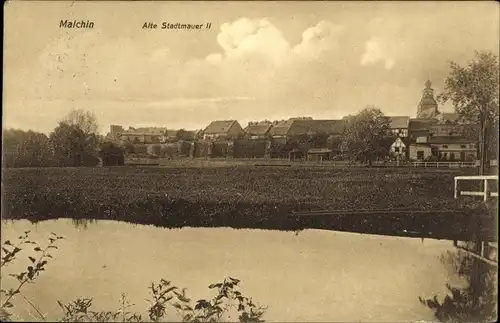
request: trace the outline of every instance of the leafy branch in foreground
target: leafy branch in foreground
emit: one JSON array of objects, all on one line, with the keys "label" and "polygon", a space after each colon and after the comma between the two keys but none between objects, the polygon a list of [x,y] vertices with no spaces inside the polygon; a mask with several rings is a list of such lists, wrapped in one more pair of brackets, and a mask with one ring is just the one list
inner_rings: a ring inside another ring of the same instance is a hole
[{"label": "leafy branch in foreground", "polygon": [[[214,322],[229,321],[232,309],[236,311],[239,322],[265,322],[261,319],[266,309],[254,303],[250,298],[246,297],[238,290],[239,280],[230,277],[219,283],[210,285],[209,289],[216,290],[217,294],[211,300],[199,299],[194,307],[191,303],[191,299],[187,297],[185,289],[180,290],[168,281],[162,279],[157,283],[152,283],[150,287],[150,298],[146,300],[149,304],[148,313],[148,320],[154,322],[161,322],[166,319],[168,307],[174,309],[184,322]],[[126,295],[122,294],[121,302],[122,306],[119,310],[112,312],[106,311],[100,312],[92,311],[92,298],[80,298],[68,304],[59,303],[64,315],[62,319],[63,322],[139,322],[143,321],[140,314],[128,311],[135,304],[130,304],[126,299]]]},{"label": "leafy branch in foreground", "polygon": [[[9,240],[4,241],[1,248],[2,254],[0,261],[0,266],[4,272],[4,268],[11,264],[17,259],[17,255],[21,252],[26,245],[34,245],[33,251],[37,253],[38,257],[27,256],[31,264],[25,270],[17,274],[9,274],[9,276],[14,277],[17,281],[17,287],[6,290],[2,288],[0,290],[0,294],[3,299],[0,306],[0,318],[2,321],[9,320],[11,314],[7,309],[13,307],[12,300],[15,296],[21,294],[22,287],[26,284],[33,284],[45,268],[48,262],[48,259],[53,257],[51,253],[50,254],[51,249],[59,249],[56,245],[57,241],[64,238],[51,232],[52,236],[48,239],[49,243],[45,248],[41,248],[35,241],[30,241],[28,238],[31,231],[29,230],[24,232],[24,234],[18,237],[18,243],[14,244]],[[35,306],[32,303],[28,301],[31,306],[34,307],[39,316],[44,320],[45,318]],[[0,276],[0,280],[4,278]]]},{"label": "leafy branch in foreground", "polygon": [[[256,304],[249,298],[244,296],[239,290],[240,280],[230,277],[225,279],[220,283],[210,285],[208,289],[216,291],[216,295],[211,300],[201,299],[193,305],[190,298],[186,296],[186,289],[180,290],[169,281],[162,279],[157,283],[153,282],[149,288],[150,292],[148,312],[148,321],[159,322],[166,320],[168,307],[181,316],[183,322],[214,322],[229,321],[232,315],[236,314],[239,322],[263,322],[264,308]],[[8,309],[14,307],[12,300],[17,295],[21,295],[22,288],[27,284],[33,284],[46,267],[49,258],[53,258],[50,249],[58,249],[56,242],[64,238],[52,232],[48,244],[43,249],[35,242],[28,239],[30,231],[26,231],[18,239],[18,243],[14,244],[7,239],[2,246],[2,255],[0,265],[2,270],[17,259],[18,254],[29,245],[38,256],[27,256],[30,263],[25,270],[18,274],[8,274],[17,280],[16,287],[1,291],[2,299],[0,309],[0,321],[10,321],[12,314]],[[142,315],[129,309],[136,305],[129,302],[126,294],[121,294],[119,310],[111,311],[95,311],[91,309],[93,302],[93,298],[79,298],[67,304],[57,301],[63,313],[62,322],[144,322]],[[29,305],[35,309],[40,319],[45,320],[44,316],[32,302],[25,298]]]}]

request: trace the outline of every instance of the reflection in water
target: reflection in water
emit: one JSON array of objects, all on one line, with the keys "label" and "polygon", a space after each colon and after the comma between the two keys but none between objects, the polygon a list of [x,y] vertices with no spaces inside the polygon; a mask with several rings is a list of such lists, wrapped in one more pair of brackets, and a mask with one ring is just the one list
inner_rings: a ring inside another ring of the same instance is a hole
[{"label": "reflection in water", "polygon": [[[148,295],[148,284],[163,277],[179,287],[186,287],[188,295],[196,299],[210,297],[207,286],[228,276],[241,279],[243,292],[268,308],[264,318],[268,321],[399,321],[433,320],[433,312],[418,302],[418,297],[444,296],[446,283],[450,282],[450,276],[440,261],[441,254],[453,248],[451,242],[427,239],[423,242],[419,239],[378,236],[316,230],[306,230],[300,233],[256,230],[238,230],[226,228],[201,228],[167,229],[108,221],[70,220],[62,219],[40,223],[35,226],[27,221],[2,222],[2,240],[16,238],[23,230],[32,229],[31,239],[45,244],[52,231],[65,237],[47,268],[36,284],[27,286],[24,295],[52,319],[58,319],[61,314],[56,300],[66,303],[79,297],[93,297],[96,310],[115,309],[122,292],[126,292],[138,311],[146,309],[145,299]],[[29,314],[30,308],[22,297],[15,303],[21,310],[18,314],[27,319],[35,316]],[[23,252],[18,262],[9,267],[9,273],[26,267],[29,252]]]},{"label": "reflection in water", "polygon": [[73,224],[76,229],[88,229],[89,224],[95,224],[98,222],[94,219],[71,219],[71,220]]}]

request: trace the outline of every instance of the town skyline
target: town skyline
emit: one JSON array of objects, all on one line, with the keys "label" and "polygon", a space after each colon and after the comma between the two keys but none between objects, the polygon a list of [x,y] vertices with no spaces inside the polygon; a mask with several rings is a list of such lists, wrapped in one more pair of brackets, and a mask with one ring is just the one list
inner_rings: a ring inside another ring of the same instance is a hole
[{"label": "town skyline", "polygon": [[[498,55],[498,30],[498,6],[492,3],[368,3],[269,3],[141,3],[43,2],[9,2],[6,6],[4,58],[4,128],[15,128],[49,133],[63,116],[73,109],[85,109],[95,113],[100,125],[100,133],[105,133],[111,124],[139,127],[164,126],[177,129],[202,129],[214,120],[238,120],[244,127],[249,121],[286,119],[299,116],[310,116],[315,119],[338,119],[357,112],[369,105],[378,106],[386,115],[415,117],[418,103],[426,80],[430,79],[437,95],[441,92],[444,78],[448,75],[450,60],[463,64],[474,57],[474,51],[489,50]],[[144,21],[163,21],[187,23],[212,22],[210,30],[196,32],[188,31],[146,31],[141,29]],[[84,30],[58,28],[60,19],[90,19],[95,22],[95,28]],[[36,38],[26,23],[26,18],[37,25]],[[453,107],[439,106],[442,112],[453,112]],[[188,14],[194,5],[199,10]]]}]

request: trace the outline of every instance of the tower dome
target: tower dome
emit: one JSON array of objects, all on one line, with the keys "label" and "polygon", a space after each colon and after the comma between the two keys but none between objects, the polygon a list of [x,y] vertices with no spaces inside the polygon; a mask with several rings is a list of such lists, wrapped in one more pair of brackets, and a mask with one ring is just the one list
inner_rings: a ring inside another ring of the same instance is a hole
[{"label": "tower dome", "polygon": [[435,99],[434,95],[434,91],[431,86],[433,85],[429,79],[425,83],[425,88],[423,91],[421,99],[418,106],[417,113],[417,118],[435,118],[439,114],[437,101]]}]

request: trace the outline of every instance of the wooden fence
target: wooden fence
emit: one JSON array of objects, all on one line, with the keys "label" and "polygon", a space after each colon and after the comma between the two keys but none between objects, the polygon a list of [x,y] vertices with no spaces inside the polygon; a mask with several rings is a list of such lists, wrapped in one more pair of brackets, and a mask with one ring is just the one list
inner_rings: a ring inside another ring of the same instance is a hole
[{"label": "wooden fence", "polygon": [[471,168],[478,167],[476,162],[472,161],[473,162],[428,162],[421,161],[417,162],[413,162],[413,167],[436,168]]}]

